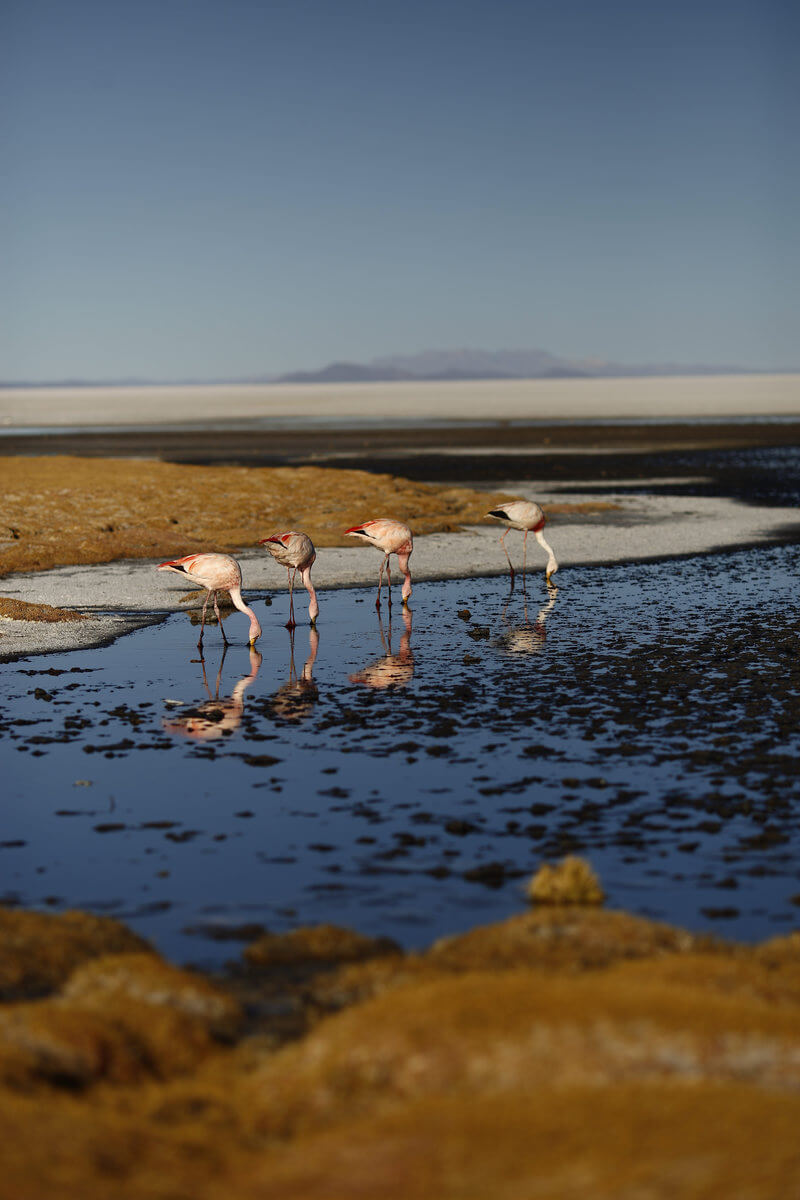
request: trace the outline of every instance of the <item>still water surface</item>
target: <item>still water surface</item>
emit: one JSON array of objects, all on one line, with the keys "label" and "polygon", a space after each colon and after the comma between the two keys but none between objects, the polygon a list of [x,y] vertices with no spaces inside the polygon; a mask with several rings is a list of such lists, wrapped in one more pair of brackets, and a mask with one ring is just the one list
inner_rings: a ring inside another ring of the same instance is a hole
[{"label": "still water surface", "polygon": [[224,656],[218,629],[207,630],[204,664],[197,660],[197,627],[182,613],[100,649],[1,663],[0,746],[4,773],[0,814],[0,899],[7,904],[85,908],[123,918],[172,957],[211,965],[236,953],[218,932],[255,921],[275,930],[326,920],[393,937],[410,947],[520,910],[524,880],[543,862],[574,852],[590,858],[615,906],[716,933],[756,940],[800,925],[800,547],[785,546],[662,563],[563,570],[549,593],[539,573],[509,595],[506,578],[417,584],[410,615],[398,606],[380,623],[370,591],[344,590],[323,594],[318,634],[301,625],[292,639],[285,627],[285,594],[254,603],[265,630],[257,654],[242,644],[248,622],[236,612],[225,623],[233,644]]}]

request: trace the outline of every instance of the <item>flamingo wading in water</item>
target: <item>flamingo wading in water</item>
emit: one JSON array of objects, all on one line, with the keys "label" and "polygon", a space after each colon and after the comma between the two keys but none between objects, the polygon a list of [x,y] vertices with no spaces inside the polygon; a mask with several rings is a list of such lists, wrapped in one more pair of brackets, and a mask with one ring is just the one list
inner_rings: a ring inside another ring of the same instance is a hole
[{"label": "flamingo wading in water", "polygon": [[413,535],[409,527],[402,523],[391,519],[377,519],[367,521],[344,531],[346,535],[359,537],[370,544],[383,551],[385,556],[380,569],[376,607],[379,608],[384,567],[386,569],[389,607],[391,607],[391,580],[389,563],[391,554],[397,554],[399,568],[404,576],[402,592],[402,603],[407,606],[412,591],[411,578],[408,561],[413,549]]},{"label": "flamingo wading in water", "polygon": [[200,636],[197,647],[202,648],[206,611],[209,599],[213,598],[214,609],[225,644],[228,644],[218,608],[217,595],[219,591],[227,591],[235,607],[250,617],[249,642],[251,646],[262,634],[261,627],[254,611],[244,603],[241,593],[242,575],[239,563],[230,555],[219,553],[197,553],[159,564],[157,570],[170,570],[185,576],[191,581],[205,588],[207,592],[202,611]]},{"label": "flamingo wading in water", "polygon": [[294,531],[288,532],[263,539],[259,542],[279,564],[286,567],[289,582],[290,610],[287,628],[293,629],[296,625],[293,607],[293,589],[295,577],[299,569],[302,582],[310,594],[309,617],[311,625],[315,625],[319,610],[316,594],[310,578],[311,568],[317,555],[312,541],[305,533]]},{"label": "flamingo wading in water", "polygon": [[514,583],[515,573],[505,542],[506,534],[512,529],[524,531],[523,548],[523,581],[526,567],[526,545],[528,533],[533,532],[536,539],[548,555],[548,559],[545,572],[547,583],[558,569],[558,563],[552,549],[542,534],[546,521],[544,513],[540,506],[534,502],[523,500],[512,500],[493,509],[486,516],[507,526],[506,531],[500,539],[509,564],[512,588]]}]

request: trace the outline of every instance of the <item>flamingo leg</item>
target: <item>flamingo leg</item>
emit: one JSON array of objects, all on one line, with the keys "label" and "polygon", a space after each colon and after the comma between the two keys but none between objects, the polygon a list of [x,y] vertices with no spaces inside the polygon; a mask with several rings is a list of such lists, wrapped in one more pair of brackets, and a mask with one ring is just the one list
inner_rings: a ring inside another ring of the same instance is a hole
[{"label": "flamingo leg", "polygon": [[198,649],[202,650],[203,639],[204,635],[204,628],[206,616],[206,612],[210,597],[211,597],[211,592],[207,591],[201,614],[201,627],[200,636],[197,644]]},{"label": "flamingo leg", "polygon": [[386,561],[386,570],[388,594],[388,606],[390,610],[392,606],[391,591],[390,559],[390,558],[387,554]]},{"label": "flamingo leg", "polygon": [[380,609],[381,586],[382,588],[383,574],[384,568],[388,563],[389,557],[387,554],[380,566],[378,591],[376,601],[376,608]]},{"label": "flamingo leg", "polygon": [[289,621],[287,623],[286,627],[292,630],[295,628],[296,624],[294,616],[293,603],[293,589],[296,572],[296,567],[292,573],[287,566],[287,576],[289,581],[290,603]]},{"label": "flamingo leg", "polygon": [[514,585],[515,574],[513,566],[505,543],[505,539],[510,531],[508,528],[505,533],[501,536],[500,540],[506,556],[509,565],[512,590]]},{"label": "flamingo leg", "polygon": [[522,572],[523,582],[523,590],[525,590],[525,583],[526,561],[526,545],[527,541],[528,531],[526,530],[524,534],[523,545],[523,568]]},{"label": "flamingo leg", "polygon": [[213,594],[214,600],[213,599],[215,613],[222,636],[223,641],[227,647],[228,644],[228,640],[225,633],[218,606],[217,595],[216,590]]}]

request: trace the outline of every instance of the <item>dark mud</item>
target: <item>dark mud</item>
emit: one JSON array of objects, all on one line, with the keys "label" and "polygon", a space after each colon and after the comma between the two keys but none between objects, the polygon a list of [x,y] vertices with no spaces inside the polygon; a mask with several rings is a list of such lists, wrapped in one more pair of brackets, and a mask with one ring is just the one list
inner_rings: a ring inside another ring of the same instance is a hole
[{"label": "dark mud", "polygon": [[[800,444],[771,445],[724,448],[712,446],[623,452],[600,449],[592,453],[573,453],[561,446],[547,453],[485,454],[476,453],[386,454],[373,462],[374,468],[398,474],[413,480],[432,480],[497,489],[502,481],[532,482],[552,489],[563,483],[573,490],[577,481],[582,493],[602,496],[609,492],[624,494],[707,496],[732,498],[753,504],[783,506],[800,504]],[[356,459],[344,456],[334,464],[343,468],[356,466]]]},{"label": "dark mud", "polygon": [[777,449],[800,446],[800,422],[789,419],[744,419],[721,421],[491,422],[388,422],[327,426],[309,421],[299,428],[280,423],[228,422],[224,428],[64,430],[5,433],[0,438],[2,454],[153,458],[175,463],[258,466],[323,465],[389,472],[419,481],[477,483],[529,478],[544,482],[603,477],[646,478],[680,470],[682,460],[695,472],[702,463],[725,471],[725,455],[731,453],[734,472],[738,470],[735,455],[753,449]]},{"label": "dark mud", "polygon": [[301,625],[292,640],[282,624],[284,597],[255,604],[265,630],[258,654],[248,652],[239,613],[225,621],[233,644],[223,659],[218,629],[210,628],[202,664],[195,649],[197,629],[183,613],[101,649],[1,665],[0,741],[5,765],[0,850],[3,902],[58,909],[73,906],[121,917],[175,958],[213,964],[231,956],[238,929],[261,925],[274,931],[331,920],[414,947],[518,910],[524,881],[542,862],[575,852],[592,860],[613,906],[726,935],[755,940],[800,925],[800,607],[797,602],[798,547],[776,547],[679,561],[563,571],[558,592],[547,593],[540,574],[509,596],[504,578],[417,585],[411,616],[397,608],[381,625],[368,591],[337,591],[322,596],[319,635]]},{"label": "dark mud", "polygon": [[800,422],[788,419],[742,420],[737,421],[546,422],[451,423],[442,425],[376,422],[367,426],[286,428],[230,425],[224,429],[61,431],[7,434],[0,439],[1,452],[12,455],[77,454],[83,457],[148,457],[176,463],[271,467],[313,465],[387,473],[417,482],[460,485],[497,490],[507,489],[509,480],[555,488],[561,483],[581,485],[581,491],[603,495],[606,491],[674,495],[726,496],[755,504],[782,506],[800,504]]}]

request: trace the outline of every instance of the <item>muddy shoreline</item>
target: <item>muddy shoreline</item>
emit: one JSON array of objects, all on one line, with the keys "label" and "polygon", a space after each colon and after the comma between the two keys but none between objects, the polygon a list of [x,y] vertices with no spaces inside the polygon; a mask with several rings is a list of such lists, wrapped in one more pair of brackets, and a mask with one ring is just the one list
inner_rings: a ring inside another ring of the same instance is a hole
[{"label": "muddy shoreline", "polygon": [[[247,422],[231,422],[222,427],[143,428],[9,433],[0,437],[0,455],[78,455],[88,457],[144,457],[179,463],[266,466],[314,464],[345,465],[334,460],[357,458],[361,470],[391,470],[385,460],[415,462],[431,482],[453,479],[460,467],[468,480],[488,456],[501,460],[510,457],[519,466],[520,456],[534,455],[537,478],[551,479],[551,457],[559,456],[559,475],[567,468],[573,478],[597,474],[597,456],[609,456],[609,466],[619,457],[629,466],[637,455],[681,451],[800,445],[800,420],[663,421],[631,422],[435,422],[423,424],[380,422],[326,426],[310,422],[296,422],[294,428],[257,426]],[[494,477],[506,474],[498,465]]]}]

